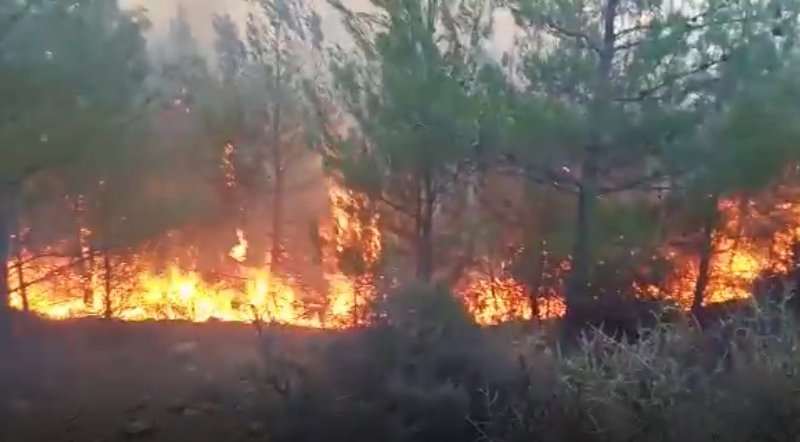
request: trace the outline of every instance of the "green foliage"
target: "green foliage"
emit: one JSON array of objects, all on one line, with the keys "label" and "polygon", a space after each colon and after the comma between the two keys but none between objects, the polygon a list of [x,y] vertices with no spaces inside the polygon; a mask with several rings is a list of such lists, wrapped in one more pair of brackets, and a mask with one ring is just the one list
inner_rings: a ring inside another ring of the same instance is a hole
[{"label": "green foliage", "polygon": [[598,214],[595,227],[597,232],[598,242],[598,256],[602,259],[618,254],[629,254],[639,249],[646,249],[659,245],[659,225],[653,222],[655,217],[653,205],[631,202],[605,201],[598,208]]},{"label": "green foliage", "polygon": [[[346,142],[331,154],[336,158],[355,159],[362,155],[360,163],[364,169],[378,169],[386,180],[392,176],[417,174],[429,169],[440,175],[443,168],[465,157],[474,138],[476,109],[457,78],[452,75],[458,68],[443,55],[435,42],[436,26],[425,17],[422,7],[412,2],[398,2],[386,11],[388,15],[388,29],[380,31],[376,39],[375,52],[364,65],[352,60],[334,66],[337,84],[350,112],[356,117],[361,135],[367,139],[368,149],[357,152]],[[351,160],[346,167],[355,168],[355,161]],[[376,183],[385,189],[388,183]],[[359,174],[354,170],[348,174]]]},{"label": "green foliage", "polygon": [[33,172],[111,149],[121,131],[125,131],[135,117],[132,106],[141,96],[139,88],[147,71],[143,39],[138,25],[132,16],[120,11],[114,1],[92,0],[75,4],[49,1],[4,2],[0,10],[0,22],[7,22],[0,38],[0,62],[5,67],[0,75],[0,95],[4,96],[0,109],[0,142],[3,158],[0,174],[5,178],[18,179]]}]

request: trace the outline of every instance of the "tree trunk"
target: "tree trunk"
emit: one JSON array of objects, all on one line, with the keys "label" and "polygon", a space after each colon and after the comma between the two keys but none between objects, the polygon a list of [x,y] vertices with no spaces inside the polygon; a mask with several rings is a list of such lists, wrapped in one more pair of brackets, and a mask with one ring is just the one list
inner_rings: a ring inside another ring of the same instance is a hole
[{"label": "tree trunk", "polygon": [[612,101],[612,69],[616,50],[615,46],[617,37],[615,27],[620,0],[606,0],[603,15],[603,24],[602,45],[599,54],[592,112],[595,119],[595,133],[585,148],[578,193],[576,235],[572,256],[572,268],[568,278],[566,294],[567,316],[579,323],[584,323],[594,298],[588,293],[590,273],[592,264],[592,245],[593,239],[591,233],[594,212],[598,197],[599,166],[598,161],[602,155],[601,151],[607,142],[603,132],[603,119],[609,112]]},{"label": "tree trunk", "polygon": [[76,223],[75,228],[75,239],[77,246],[77,256],[73,258],[77,264],[78,271],[80,278],[83,294],[84,305],[89,306],[91,303],[91,284],[86,260],[87,234],[84,230],[83,226],[85,203],[83,195],[78,195],[72,207],[74,219]]},{"label": "tree trunk", "polygon": [[274,88],[275,98],[272,111],[272,154],[274,182],[272,212],[272,241],[270,253],[270,267],[273,274],[279,269],[283,257],[282,238],[283,207],[284,191],[284,162],[281,139],[282,111],[281,105],[282,71],[282,56],[281,49],[282,27],[280,21],[276,22],[274,46],[275,55],[274,76]]},{"label": "tree trunk", "polygon": [[17,290],[22,302],[23,311],[27,313],[30,309],[26,283],[25,279],[23,259],[24,235],[23,229],[22,230],[18,225],[17,230],[15,249],[16,253],[15,252],[16,263],[15,268],[17,279]]},{"label": "tree trunk", "polygon": [[111,319],[113,315],[112,302],[112,265],[110,256],[107,250],[103,253],[104,283],[104,319]]},{"label": "tree trunk", "polygon": [[0,344],[10,342],[12,333],[9,280],[10,245],[12,230],[16,224],[19,196],[21,189],[21,183],[17,181],[0,182]]},{"label": "tree trunk", "polygon": [[538,321],[540,314],[540,294],[543,288],[545,267],[547,264],[546,254],[544,249],[545,245],[544,240],[540,244],[538,252],[529,275],[527,283],[528,287],[529,300],[532,314],[530,318],[534,321]]},{"label": "tree trunk", "polygon": [[24,267],[22,263],[22,258],[21,254],[17,254],[17,264],[15,267],[17,274],[17,278],[18,290],[20,298],[21,298],[23,311],[27,313],[30,309],[29,302],[25,280],[24,271]]},{"label": "tree trunk", "polygon": [[[284,185],[285,178],[281,162],[277,160],[273,170],[275,178],[273,192],[272,217],[272,242],[270,252],[270,267],[273,272],[277,272],[280,268],[283,257],[282,225],[283,221]],[[277,158],[281,158],[279,154]]]},{"label": "tree trunk", "polygon": [[83,266],[83,298],[84,304],[88,307],[94,306],[94,288],[93,284],[94,278],[93,271],[94,273],[94,267],[95,251],[90,246],[85,257],[82,257],[86,260]]},{"label": "tree trunk", "polygon": [[429,284],[432,280],[434,271],[433,246],[433,215],[435,201],[433,193],[432,178],[427,170],[423,175],[421,182],[421,187],[418,197],[417,224],[417,242],[416,246],[417,250],[416,275],[418,280]]},{"label": "tree trunk", "polygon": [[571,267],[567,282],[566,298],[567,310],[567,316],[579,322],[583,322],[591,306],[593,299],[590,293],[590,277],[592,261],[592,247],[593,235],[591,234],[594,212],[597,200],[594,166],[591,161],[587,161],[583,182],[578,194],[577,203],[577,215],[575,237],[572,253]]},{"label": "tree trunk", "polygon": [[718,199],[714,197],[712,201],[713,207],[705,217],[702,233],[700,254],[699,259],[698,273],[692,300],[692,312],[696,315],[700,312],[704,304],[707,287],[710,281],[711,262],[714,254],[713,245],[713,235],[716,223],[716,210]]}]

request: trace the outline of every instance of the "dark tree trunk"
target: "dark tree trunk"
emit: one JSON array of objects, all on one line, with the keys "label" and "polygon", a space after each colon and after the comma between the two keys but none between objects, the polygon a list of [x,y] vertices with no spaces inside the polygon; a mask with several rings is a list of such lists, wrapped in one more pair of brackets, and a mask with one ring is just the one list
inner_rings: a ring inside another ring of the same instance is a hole
[{"label": "dark tree trunk", "polygon": [[284,166],[283,149],[281,136],[282,122],[281,94],[282,82],[282,54],[281,49],[282,28],[279,21],[275,29],[276,34],[274,42],[275,63],[274,68],[274,92],[276,96],[272,110],[272,154],[274,182],[272,205],[272,242],[270,252],[270,267],[272,272],[277,272],[280,267],[283,256],[283,243],[282,232],[285,171]]},{"label": "dark tree trunk", "polygon": [[22,184],[18,181],[5,181],[0,183],[0,343],[7,343],[11,340],[12,328],[11,322],[12,318],[10,303],[9,270],[10,251],[12,230],[16,224],[18,209],[19,196]]},{"label": "dark tree trunk", "polygon": [[95,251],[90,247],[83,259],[87,260],[83,264],[83,301],[86,306],[94,306],[94,294],[93,279]]},{"label": "dark tree trunk", "polygon": [[24,237],[23,229],[18,226],[16,239],[15,250],[16,265],[14,266],[17,278],[17,290],[21,299],[23,311],[27,313],[30,309],[27,288],[25,279],[23,259]]},{"label": "dark tree trunk", "polygon": [[9,259],[8,253],[9,247],[9,238],[10,232],[5,230],[6,224],[5,219],[8,215],[0,208],[0,258],[3,260],[0,263],[0,344],[6,342],[10,339],[11,331],[11,326],[10,322],[11,318],[10,300],[9,277],[8,267]]},{"label": "dark tree trunk", "polygon": [[22,263],[22,258],[21,254],[17,254],[17,264],[15,267],[17,275],[17,283],[20,299],[21,297],[23,311],[27,313],[30,309],[28,296],[24,273],[24,267]]},{"label": "dark tree trunk", "polygon": [[[540,317],[540,310],[541,294],[544,290],[546,266],[548,265],[547,255],[548,257],[547,243],[544,239],[549,231],[557,220],[557,215],[553,212],[552,208],[555,203],[550,192],[546,192],[539,197],[540,204],[538,210],[530,215],[538,217],[537,227],[532,237],[539,239],[535,256],[527,255],[526,264],[527,271],[524,273],[527,275],[526,282],[528,290],[528,294],[532,312],[532,320],[537,322]],[[537,198],[534,194],[534,189],[529,183],[526,189],[527,195],[526,199]]]},{"label": "dark tree trunk", "polygon": [[692,312],[696,314],[700,313],[704,304],[706,291],[710,280],[711,261],[712,261],[714,252],[713,247],[713,234],[715,229],[716,211],[716,206],[717,200],[715,197],[712,202],[714,208],[709,211],[705,218],[702,233],[700,248],[698,272],[697,279],[695,285],[692,302]]},{"label": "dark tree trunk", "polygon": [[534,264],[527,282],[528,287],[529,299],[532,314],[530,318],[534,321],[538,321],[540,314],[540,294],[543,288],[544,280],[545,267],[547,264],[546,254],[544,248],[545,244],[542,242],[538,251]]},{"label": "dark tree trunk", "polygon": [[103,254],[104,284],[104,319],[111,319],[113,315],[112,300],[112,276],[113,278],[111,258],[107,250]]},{"label": "dark tree trunk", "polygon": [[91,270],[87,261],[88,253],[92,252],[85,249],[89,240],[85,235],[83,228],[84,223],[85,201],[83,196],[79,195],[73,205],[73,214],[76,222],[75,229],[75,239],[77,246],[77,255],[74,259],[77,264],[82,287],[84,305],[90,306],[92,302]]},{"label": "dark tree trunk", "polygon": [[590,290],[590,277],[592,261],[592,231],[593,216],[597,200],[595,178],[592,164],[588,161],[581,188],[579,190],[577,201],[577,215],[575,237],[572,253],[571,267],[567,282],[566,299],[568,317],[582,323],[591,306],[593,300]]},{"label": "dark tree trunk", "polygon": [[274,167],[274,184],[272,204],[272,219],[271,223],[272,231],[272,242],[270,252],[270,263],[271,269],[274,273],[279,270],[283,259],[283,231],[282,227],[283,219],[284,197],[284,182],[285,180],[284,173],[280,159],[280,155],[276,153],[276,163]]},{"label": "dark tree trunk", "polygon": [[431,282],[433,278],[434,268],[433,229],[434,206],[435,202],[432,180],[430,172],[426,171],[423,175],[421,182],[420,191],[418,195],[417,226],[417,242],[416,247],[417,251],[416,274],[418,280],[427,283]]},{"label": "dark tree trunk", "polygon": [[599,166],[598,161],[601,157],[601,150],[605,147],[606,139],[603,132],[602,120],[612,102],[612,68],[616,50],[616,33],[615,26],[620,0],[606,0],[603,15],[603,24],[602,45],[600,49],[596,77],[596,84],[592,110],[596,120],[594,138],[585,147],[578,193],[576,235],[572,256],[571,269],[566,288],[567,318],[577,323],[585,322],[593,303],[593,296],[588,292],[592,262],[592,237],[593,217],[598,197]]}]

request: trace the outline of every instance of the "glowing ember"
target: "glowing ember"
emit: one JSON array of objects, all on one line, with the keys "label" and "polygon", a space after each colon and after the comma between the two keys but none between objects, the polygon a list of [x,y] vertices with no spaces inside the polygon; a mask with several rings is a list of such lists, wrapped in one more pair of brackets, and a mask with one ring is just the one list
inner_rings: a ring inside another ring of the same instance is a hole
[{"label": "glowing ember", "polygon": [[523,284],[508,276],[492,277],[479,274],[472,274],[466,278],[465,286],[459,290],[466,304],[467,308],[478,323],[482,325],[493,325],[514,320],[530,320],[533,316],[533,303],[535,299],[538,312],[538,319],[543,320],[561,317],[566,313],[566,307],[562,299],[558,297],[531,297]]},{"label": "glowing ember", "polygon": [[[349,249],[355,249],[360,251],[361,258],[366,266],[374,265],[379,259],[382,248],[382,237],[379,224],[379,216],[375,213],[368,210],[366,198],[333,182],[329,182],[329,194],[332,210],[332,226],[324,236],[334,247],[328,251],[341,253]],[[336,261],[333,258],[330,262]]]},{"label": "glowing ember", "polygon": [[247,257],[248,246],[248,242],[245,237],[244,231],[241,229],[237,229],[236,232],[238,243],[232,247],[231,251],[229,252],[229,256],[239,263],[243,263]]},{"label": "glowing ember", "polygon": [[[759,213],[754,202],[748,201],[743,204],[740,200],[721,200],[719,207],[722,223],[712,236],[712,257],[710,263],[709,281],[703,302],[707,305],[748,298],[752,296],[755,283],[766,274],[788,274],[793,268],[793,247],[800,235],[800,203],[782,203],[770,210],[768,214]],[[643,290],[648,294],[673,298],[686,309],[691,307],[699,268],[698,258],[675,250],[669,250],[668,255],[673,266],[673,270],[666,280],[665,288],[648,287]],[[781,219],[781,225],[776,227],[757,229],[772,219]]]}]

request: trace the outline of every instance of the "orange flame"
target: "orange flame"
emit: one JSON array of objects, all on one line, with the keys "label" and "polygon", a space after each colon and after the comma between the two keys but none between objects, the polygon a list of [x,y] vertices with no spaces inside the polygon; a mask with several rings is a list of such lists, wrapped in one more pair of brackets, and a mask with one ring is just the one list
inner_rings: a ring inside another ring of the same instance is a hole
[{"label": "orange flame", "polygon": [[[754,284],[767,274],[786,275],[793,270],[793,246],[800,236],[800,202],[786,202],[779,204],[764,214],[759,211],[755,201],[742,201],[735,198],[720,201],[718,208],[722,220],[712,236],[712,253],[710,262],[709,279],[704,298],[705,305],[751,298],[754,290]],[[644,288],[643,292],[656,296],[672,298],[687,310],[691,306],[699,271],[699,257],[672,248],[666,252],[673,267],[662,289],[651,286]],[[759,234],[758,227],[774,219],[782,220],[779,226],[762,228]]]},{"label": "orange flame", "polygon": [[[73,258],[35,258],[29,254],[10,264],[11,275],[19,274],[22,284],[12,284],[11,307],[22,310],[25,297],[31,311],[45,318],[56,319],[109,316],[128,321],[159,320],[183,320],[201,322],[211,320],[248,322],[256,319],[313,328],[340,328],[358,323],[357,310],[366,305],[374,293],[369,275],[347,276],[338,271],[336,264],[330,262],[336,255],[330,250],[324,254],[328,293],[320,294],[302,286],[292,278],[272,274],[266,269],[245,267],[248,243],[243,230],[237,229],[237,244],[232,246],[228,255],[239,264],[235,274],[209,282],[198,272],[172,264],[163,272],[154,272],[145,257],[134,255],[121,262],[116,258],[97,255],[87,262],[77,261]],[[380,254],[380,235],[375,216],[364,226],[346,206],[360,203],[358,196],[331,184],[330,193],[333,226],[325,235],[337,251],[352,243],[364,241],[364,262],[374,263]],[[82,259],[94,253],[84,246],[91,234],[88,230],[81,230]],[[324,308],[313,311],[308,300],[323,298]],[[92,291],[88,303],[84,292],[87,286]],[[82,277],[81,272],[91,275],[88,279]],[[75,264],[83,262],[82,270]]]},{"label": "orange flame", "polygon": [[[171,264],[163,271],[156,271],[146,257],[134,254],[123,260],[91,249],[91,231],[82,227],[79,232],[80,261],[75,257],[56,257],[36,259],[28,253],[21,253],[10,265],[11,307],[24,309],[23,297],[32,312],[50,319],[111,316],[127,321],[160,320],[183,320],[201,322],[211,320],[246,322],[257,320],[317,328],[342,328],[364,323],[367,304],[376,296],[375,273],[381,257],[383,241],[378,214],[369,210],[368,199],[330,181],[328,188],[330,203],[330,221],[321,229],[323,270],[326,287],[323,294],[309,288],[289,276],[272,274],[268,269],[247,267],[248,241],[243,229],[236,229],[237,243],[232,245],[229,255],[237,264],[232,274],[211,278],[195,270]],[[786,274],[793,270],[794,246],[800,235],[800,202],[783,202],[763,215],[753,201],[723,200],[719,206],[722,221],[712,236],[712,260],[705,303],[710,304],[751,297],[755,282],[766,273]],[[559,292],[546,290],[533,296],[523,283],[510,276],[502,263],[496,272],[471,269],[456,286],[456,291],[478,324],[487,325],[518,319],[546,319],[564,316],[566,307]],[[673,268],[662,286],[633,287],[634,292],[674,299],[685,308],[690,307],[698,272],[697,255],[674,248],[666,251]],[[356,252],[360,265],[344,271],[343,256],[345,251]],[[759,235],[753,227],[778,218],[782,225],[769,227]],[[568,261],[551,269],[558,278],[568,270]],[[233,173],[225,175],[227,183],[236,183]],[[225,147],[226,159],[232,155],[232,148]]]}]

